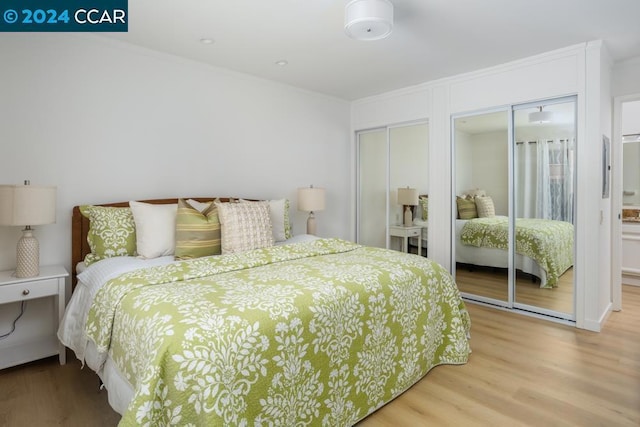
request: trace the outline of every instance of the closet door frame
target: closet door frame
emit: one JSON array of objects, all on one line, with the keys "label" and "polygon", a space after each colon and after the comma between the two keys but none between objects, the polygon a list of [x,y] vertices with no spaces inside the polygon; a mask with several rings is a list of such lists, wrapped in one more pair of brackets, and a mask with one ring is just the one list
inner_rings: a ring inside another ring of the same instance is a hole
[{"label": "closet door frame", "polygon": [[[574,262],[573,267],[574,271],[572,296],[573,294],[572,313],[566,313],[540,307],[517,302],[515,293],[516,289],[515,275],[513,285],[510,290],[514,295],[513,308],[527,312],[543,315],[546,318],[553,318],[562,321],[570,322],[571,325],[575,325],[576,317],[576,288],[575,263],[577,258],[576,251],[576,233],[578,217],[576,208],[577,206],[577,191],[574,191],[573,198],[574,216],[573,214],[574,236],[573,254]],[[575,170],[573,172],[573,188],[577,190],[577,152],[578,148],[577,131],[577,95],[571,95],[563,97],[559,97],[512,105],[511,110],[511,126],[514,126],[516,111],[536,107],[544,103],[544,106],[572,102],[574,103],[574,115],[573,122],[574,130],[575,148],[573,158]],[[515,164],[515,129],[510,142],[510,148],[512,152],[511,162]],[[510,231],[513,235],[515,244],[515,221],[512,222]],[[515,188],[512,199],[515,214]],[[515,250],[513,250],[509,258],[515,258]],[[510,177],[510,181],[514,181],[514,175]]]},{"label": "closet door frame", "polygon": [[356,156],[357,160],[356,171],[356,188],[357,192],[356,211],[356,242],[360,244],[363,237],[361,228],[362,202],[362,183],[361,146],[362,142],[360,137],[363,134],[385,131],[385,154],[386,158],[384,175],[385,179],[385,212],[384,217],[386,218],[385,225],[385,247],[389,248],[389,226],[388,222],[389,210],[389,175],[390,171],[389,152],[389,130],[388,126],[382,126],[368,129],[359,130],[355,132],[356,142]]},{"label": "closet door frame", "polygon": [[457,173],[456,162],[456,143],[455,139],[456,131],[456,120],[462,118],[494,113],[505,113],[507,129],[507,139],[508,185],[508,191],[509,199],[508,203],[509,231],[508,241],[509,249],[507,252],[508,262],[508,291],[507,300],[500,300],[480,295],[461,292],[461,294],[464,298],[472,301],[486,304],[497,307],[512,309],[513,307],[514,293],[513,292],[515,280],[514,257],[511,250],[514,246],[514,221],[512,221],[514,210],[513,195],[513,151],[511,142],[513,139],[513,123],[511,105],[465,112],[451,115],[451,130],[452,142],[451,169],[451,210],[452,214],[451,237],[451,273],[455,281],[457,267],[455,250],[457,241],[455,220],[457,219],[457,202],[456,177]]},{"label": "closet door frame", "polygon": [[[453,114],[450,118],[451,150],[451,210],[452,214],[451,237],[451,273],[455,279],[457,266],[455,250],[457,241],[455,222],[457,216],[456,191],[456,120],[463,118],[499,112],[507,112],[508,156],[508,214],[509,218],[508,255],[508,300],[504,301],[484,296],[462,292],[461,295],[467,300],[500,308],[512,310],[528,315],[575,326],[577,305],[576,284],[575,273],[573,278],[573,301],[571,314],[516,302],[515,225],[516,206],[515,181],[515,115],[516,111],[536,107],[543,103],[547,105],[574,102],[574,131],[576,147],[574,153],[574,161],[573,186],[577,190],[577,152],[579,145],[577,132],[578,98],[576,94],[562,97],[557,97],[528,102]],[[576,233],[578,218],[576,209],[577,205],[577,191],[573,192],[574,220],[574,243],[573,247],[574,263],[573,267],[575,272],[575,263],[577,259],[576,242]]]},{"label": "closet door frame", "polygon": [[397,128],[412,126],[423,125],[429,126],[429,120],[426,118],[409,121],[369,128],[355,131],[356,147],[356,157],[357,161],[356,170],[356,192],[357,196],[356,207],[356,242],[360,243],[362,238],[361,233],[360,220],[362,212],[362,206],[361,202],[362,198],[361,190],[362,186],[361,177],[361,144],[360,135],[365,133],[378,132],[384,130],[386,133],[386,145],[385,154],[386,158],[385,165],[385,183],[386,187],[385,206],[385,248],[389,249],[391,240],[389,231],[390,223],[390,198],[391,188],[390,184],[391,180],[391,130]]}]

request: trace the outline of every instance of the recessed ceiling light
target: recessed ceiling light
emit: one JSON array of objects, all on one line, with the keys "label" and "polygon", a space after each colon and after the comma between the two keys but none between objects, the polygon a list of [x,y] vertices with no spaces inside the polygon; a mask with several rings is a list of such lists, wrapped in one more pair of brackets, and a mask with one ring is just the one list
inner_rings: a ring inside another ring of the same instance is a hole
[{"label": "recessed ceiling light", "polygon": [[279,60],[274,63],[277,65],[283,67],[287,65],[288,65],[288,61],[284,60]]},{"label": "recessed ceiling light", "polygon": [[209,38],[201,38],[200,41],[201,43],[206,44],[213,44],[214,42],[214,40]]}]

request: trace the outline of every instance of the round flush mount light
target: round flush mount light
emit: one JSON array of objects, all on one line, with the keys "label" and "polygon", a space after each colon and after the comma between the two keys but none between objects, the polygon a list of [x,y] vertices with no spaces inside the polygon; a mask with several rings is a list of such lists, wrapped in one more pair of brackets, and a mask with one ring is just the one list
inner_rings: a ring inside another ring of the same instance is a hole
[{"label": "round flush mount light", "polygon": [[288,61],[283,59],[275,62],[275,64],[281,67],[288,65]]},{"label": "round flush mount light", "polygon": [[200,42],[207,45],[215,43],[214,42],[214,40],[210,38],[202,38],[201,37]]},{"label": "round flush mount light", "polygon": [[529,123],[536,123],[540,124],[545,123],[549,123],[553,121],[554,115],[552,111],[543,111],[542,108],[544,107],[538,107],[540,111],[536,111],[529,114]]},{"label": "round flush mount light", "polygon": [[351,38],[358,40],[368,41],[377,40],[387,37],[391,32],[393,28],[393,6],[391,2],[387,0],[352,0],[345,6],[345,21],[344,26],[346,34]]}]

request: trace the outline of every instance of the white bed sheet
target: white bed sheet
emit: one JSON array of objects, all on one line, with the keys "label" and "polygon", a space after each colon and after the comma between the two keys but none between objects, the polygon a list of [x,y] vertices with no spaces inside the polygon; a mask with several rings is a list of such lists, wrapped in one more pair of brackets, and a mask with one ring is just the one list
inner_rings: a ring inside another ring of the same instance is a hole
[{"label": "white bed sheet", "polygon": [[[108,392],[108,402],[116,412],[123,414],[133,396],[134,391],[132,386],[118,369],[116,365],[107,354],[99,353],[94,343],[87,339],[84,331],[87,318],[93,300],[100,287],[110,280],[124,273],[138,269],[168,264],[174,262],[174,256],[168,256],[151,259],[144,259],[133,257],[113,257],[95,263],[87,268],[83,263],[77,271],[81,272],[78,276],[78,281],[57,332],[59,340],[67,347],[74,351],[77,358],[98,374]],[[315,236],[304,234],[295,236],[285,241],[276,243],[277,245],[299,243],[319,239]]]},{"label": "white bed sheet", "polygon": [[[507,251],[501,249],[478,247],[461,244],[460,235],[464,224],[469,220],[456,219],[456,246],[455,250],[456,258],[456,262],[475,265],[502,268],[508,268],[508,258]],[[545,269],[544,271],[535,260],[525,255],[516,254],[515,259],[515,265],[517,269],[540,278],[541,282],[541,287],[545,286],[547,278]]]}]

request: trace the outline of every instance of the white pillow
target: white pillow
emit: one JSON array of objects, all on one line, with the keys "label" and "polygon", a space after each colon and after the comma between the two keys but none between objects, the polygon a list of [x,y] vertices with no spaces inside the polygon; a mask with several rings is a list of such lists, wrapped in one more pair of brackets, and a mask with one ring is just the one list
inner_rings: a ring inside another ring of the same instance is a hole
[{"label": "white pillow", "polygon": [[273,246],[273,241],[272,226],[269,211],[269,203],[265,201],[263,202],[233,203],[225,203],[215,202],[218,209],[219,218],[221,225],[221,248],[222,254],[240,252],[267,247]]},{"label": "white pillow", "polygon": [[149,259],[162,256],[173,255],[175,248],[175,232],[176,226],[177,204],[151,204],[134,201],[130,201],[130,205],[136,227],[136,238],[137,252],[140,257]]},{"label": "white pillow", "polygon": [[210,206],[213,202],[214,201],[206,202],[200,202],[196,200],[192,199],[188,199],[187,202],[190,205],[201,213]]}]

